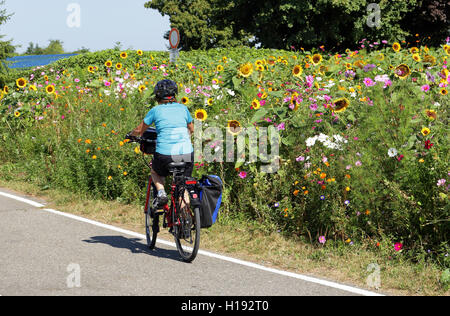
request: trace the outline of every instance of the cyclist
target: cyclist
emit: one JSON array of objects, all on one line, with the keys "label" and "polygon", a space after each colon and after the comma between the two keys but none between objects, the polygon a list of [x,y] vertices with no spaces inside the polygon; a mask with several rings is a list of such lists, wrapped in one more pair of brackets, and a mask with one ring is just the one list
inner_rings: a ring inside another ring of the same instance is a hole
[{"label": "cyclist", "polygon": [[152,179],[158,192],[156,200],[158,207],[162,207],[168,203],[168,198],[164,187],[165,179],[169,174],[168,165],[173,162],[186,162],[185,176],[191,177],[193,171],[194,153],[190,135],[194,134],[194,128],[193,119],[187,107],[177,102],[178,86],[174,81],[165,79],[156,84],[154,91],[158,105],[149,111],[139,126],[131,132],[128,136],[137,136],[141,137],[150,126],[154,123],[158,136],[156,150],[152,164]]}]

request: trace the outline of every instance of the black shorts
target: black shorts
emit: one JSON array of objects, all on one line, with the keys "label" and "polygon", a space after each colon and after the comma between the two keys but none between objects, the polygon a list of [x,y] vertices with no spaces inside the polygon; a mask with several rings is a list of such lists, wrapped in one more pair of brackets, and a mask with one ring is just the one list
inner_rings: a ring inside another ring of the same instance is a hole
[{"label": "black shorts", "polygon": [[169,168],[168,170],[168,165],[173,162],[186,162],[186,167],[184,175],[187,177],[192,177],[193,170],[194,164],[194,153],[183,155],[172,156],[170,155],[163,155],[155,152],[152,164],[152,168],[158,175],[162,177],[166,177],[170,175]]}]

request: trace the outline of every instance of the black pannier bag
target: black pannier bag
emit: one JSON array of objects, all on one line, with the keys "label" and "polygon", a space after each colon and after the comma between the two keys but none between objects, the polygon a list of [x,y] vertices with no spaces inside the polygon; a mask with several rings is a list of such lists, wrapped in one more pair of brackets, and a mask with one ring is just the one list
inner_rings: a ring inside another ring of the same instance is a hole
[{"label": "black pannier bag", "polygon": [[223,184],[221,179],[217,176],[213,175],[203,176],[200,182],[202,189],[200,193],[201,207],[201,216],[200,214],[201,222],[201,228],[208,228],[212,226],[217,220],[218,213],[221,205],[222,200]]},{"label": "black pannier bag", "polygon": [[146,141],[141,144],[140,148],[141,152],[142,152],[149,155],[155,154],[156,150],[157,138],[157,133],[155,128],[150,128],[143,134],[142,138]]}]

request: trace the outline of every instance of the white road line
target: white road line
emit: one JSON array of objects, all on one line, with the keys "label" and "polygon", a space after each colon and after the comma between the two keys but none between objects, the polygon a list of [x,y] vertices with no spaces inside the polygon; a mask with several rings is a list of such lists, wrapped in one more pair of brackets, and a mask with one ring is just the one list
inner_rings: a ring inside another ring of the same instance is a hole
[{"label": "white road line", "polygon": [[[299,274],[270,268],[250,262],[245,261],[201,250],[199,250],[199,254],[213,258],[234,263],[256,269],[294,278],[313,283],[341,290],[355,294],[366,296],[385,296],[378,293],[365,290],[354,287],[320,279]],[[19,197],[8,193],[0,192],[0,196],[2,196],[22,202],[41,209],[43,211],[75,220],[93,225],[120,233],[135,237],[141,239],[146,239],[145,235],[98,222],[71,214],[58,211],[51,209],[43,209],[44,205],[31,200]],[[157,243],[176,248],[176,243],[170,242],[159,239],[158,238]]]}]

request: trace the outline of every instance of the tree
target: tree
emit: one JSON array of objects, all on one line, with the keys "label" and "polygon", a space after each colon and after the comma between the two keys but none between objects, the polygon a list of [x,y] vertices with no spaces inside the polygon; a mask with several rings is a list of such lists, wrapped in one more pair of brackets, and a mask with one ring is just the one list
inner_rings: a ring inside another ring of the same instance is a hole
[{"label": "tree", "polygon": [[[182,34],[181,46],[186,49],[202,49],[243,45],[253,45],[258,42],[262,48],[288,49],[292,47],[310,49],[325,45],[327,49],[341,51],[346,48],[356,48],[362,39],[397,41],[411,39],[417,33],[430,37],[435,45],[439,45],[448,33],[448,14],[449,0],[418,0],[398,1],[380,0],[376,1],[368,0],[238,0],[231,1],[215,0],[153,0],[145,3],[145,7],[158,10],[163,16],[168,15],[172,26],[177,27]],[[373,13],[372,9],[376,11],[378,23],[369,23]],[[250,40],[253,36],[254,42]]]},{"label": "tree", "polygon": [[[220,47],[244,45],[248,45],[251,34],[245,31],[233,21],[227,17],[227,13],[232,12],[235,6],[233,1],[209,0],[153,0],[144,4],[145,8],[158,10],[164,16],[169,15],[172,27],[178,28],[181,33],[181,38],[180,47],[187,49],[206,49]],[[168,40],[168,31],[164,36]]]},{"label": "tree", "polygon": [[63,42],[59,40],[50,40],[50,42],[47,48],[45,49],[44,50],[44,55],[49,55],[64,54]]},{"label": "tree", "polygon": [[[15,48],[12,44],[12,40],[3,41],[4,35],[0,35],[0,87],[4,87],[5,83],[8,69],[5,64],[7,58],[13,56],[14,52],[15,52]],[[0,26],[5,23],[11,18],[12,14],[7,14],[5,9],[0,9]],[[4,6],[4,1],[0,1],[0,6]]]}]

